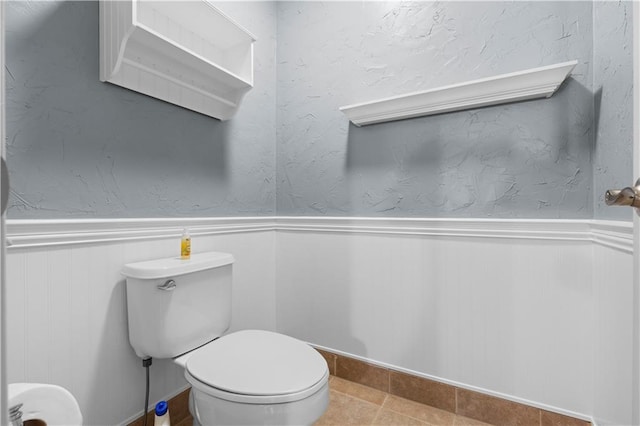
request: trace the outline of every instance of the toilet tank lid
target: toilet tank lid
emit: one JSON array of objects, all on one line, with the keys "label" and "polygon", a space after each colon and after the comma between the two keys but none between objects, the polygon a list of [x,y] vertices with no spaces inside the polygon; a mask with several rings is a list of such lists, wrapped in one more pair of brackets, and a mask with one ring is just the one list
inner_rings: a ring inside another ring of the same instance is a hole
[{"label": "toilet tank lid", "polygon": [[215,268],[231,264],[235,261],[233,255],[227,253],[213,252],[192,254],[190,259],[184,260],[179,257],[166,258],[126,264],[122,270],[122,274],[127,277],[141,279],[155,279],[176,276]]}]

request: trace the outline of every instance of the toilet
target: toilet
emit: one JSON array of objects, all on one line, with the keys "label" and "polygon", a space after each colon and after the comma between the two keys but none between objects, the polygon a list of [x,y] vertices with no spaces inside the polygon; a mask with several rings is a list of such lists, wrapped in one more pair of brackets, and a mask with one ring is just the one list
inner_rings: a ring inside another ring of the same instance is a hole
[{"label": "toilet", "polygon": [[169,258],[126,264],[121,272],[126,276],[127,305],[130,344],[140,358],[171,358],[184,369],[185,377],[192,387],[189,404],[195,425],[249,425],[253,424],[274,425],[288,425],[311,424],[321,417],[328,405],[329,397],[328,381],[329,375],[327,363],[319,353],[307,344],[292,337],[264,330],[246,330],[225,334],[229,327],[231,318],[232,272],[233,255],[225,253],[212,252],[192,255],[190,259]]}]

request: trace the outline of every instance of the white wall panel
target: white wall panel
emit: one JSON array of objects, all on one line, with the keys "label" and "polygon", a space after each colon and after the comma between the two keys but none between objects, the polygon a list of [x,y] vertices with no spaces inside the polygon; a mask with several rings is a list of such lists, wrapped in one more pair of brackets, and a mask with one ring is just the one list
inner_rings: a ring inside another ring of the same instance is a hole
[{"label": "white wall panel", "polygon": [[[119,273],[123,264],[148,259],[172,256],[179,250],[179,238],[137,241],[121,241],[46,247],[12,248],[8,254],[7,297],[9,301],[7,314],[8,382],[41,382],[59,384],[69,389],[78,398],[86,425],[109,425],[122,423],[141,412],[144,399],[144,370],[129,344],[126,313],[125,280]],[[275,286],[274,231],[235,233],[193,237],[193,251],[227,251],[235,255],[232,329],[255,328],[275,330]],[[167,360],[154,360],[151,370],[151,403],[175,393],[186,386],[182,370]]]},{"label": "white wall panel", "polygon": [[[594,293],[595,280],[601,279],[592,270],[594,239],[591,235],[584,239],[567,224],[565,230],[548,228],[542,233],[538,223],[520,223],[521,230],[505,235],[502,228],[464,233],[470,221],[463,223],[450,236],[435,236],[423,228],[404,233],[397,229],[389,234],[359,222],[349,230],[327,220],[323,227],[318,223],[305,227],[283,219],[277,232],[278,330],[318,345],[387,365],[467,387],[473,387],[559,411],[590,416],[593,412],[595,345],[594,308],[600,304]],[[630,344],[630,338],[609,337],[609,350],[618,350]],[[630,259],[630,253],[597,244],[598,249],[623,259]],[[628,267],[623,280],[630,286],[631,280]],[[491,223],[478,221],[477,227],[491,228]],[[631,326],[623,316],[614,320]],[[626,296],[614,291],[617,298]],[[620,371],[630,372],[626,365]]]},{"label": "white wall panel", "polygon": [[[190,220],[194,252],[218,250],[235,254],[232,330],[259,328],[279,331],[325,347],[402,370],[567,413],[594,417],[603,424],[628,424],[632,401],[625,391],[631,388],[632,283],[630,227],[627,223],[571,221],[321,218],[225,218]],[[87,424],[119,424],[140,413],[144,389],[144,369],[127,342],[125,282],[119,271],[124,263],[176,255],[181,231],[175,219],[158,220],[9,222],[9,233],[12,243],[7,256],[7,361],[9,382],[28,381],[56,383],[68,388],[78,398]],[[167,360],[153,360],[151,402],[180,391],[186,384],[181,370]]]},{"label": "white wall panel", "polygon": [[638,401],[633,401],[633,374],[631,374],[633,362],[633,308],[634,304],[633,259],[630,254],[596,245],[593,249],[594,275],[594,340],[595,372],[593,405],[594,403],[594,418],[598,425],[625,425],[632,424],[632,407]]}]

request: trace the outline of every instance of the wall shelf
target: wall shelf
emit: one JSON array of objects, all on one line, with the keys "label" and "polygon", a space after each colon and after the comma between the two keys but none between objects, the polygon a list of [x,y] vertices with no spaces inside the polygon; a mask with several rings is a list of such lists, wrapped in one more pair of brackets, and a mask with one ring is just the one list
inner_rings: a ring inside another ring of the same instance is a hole
[{"label": "wall shelf", "polygon": [[255,37],[205,0],[184,2],[176,1],[130,0],[124,1],[100,0],[100,79],[222,120],[230,119],[237,110],[243,97],[253,87],[253,44]]},{"label": "wall shelf", "polygon": [[577,64],[576,60],[567,62],[456,84],[428,90],[415,92],[374,101],[345,106],[338,108],[357,126],[372,124],[462,110],[519,101],[551,97]]}]

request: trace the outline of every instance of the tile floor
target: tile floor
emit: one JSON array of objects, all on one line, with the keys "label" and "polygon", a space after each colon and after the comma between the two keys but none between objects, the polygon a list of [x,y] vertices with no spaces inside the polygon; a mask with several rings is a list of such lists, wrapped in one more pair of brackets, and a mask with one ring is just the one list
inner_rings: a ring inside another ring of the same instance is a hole
[{"label": "tile floor", "polygon": [[[417,402],[371,387],[332,375],[329,382],[330,390],[330,403],[326,412],[315,425],[388,425],[399,426],[406,425],[487,426],[491,424],[506,426],[592,426],[589,422],[545,411],[480,394],[477,394],[471,404],[461,404],[470,409],[458,410],[459,415],[432,406]],[[187,389],[168,401],[170,406],[171,424],[177,426],[192,426],[192,419],[188,407],[190,389]],[[433,396],[434,392],[424,392],[418,387],[387,386],[387,389],[398,391],[401,395],[415,397],[415,392]],[[457,389],[454,397],[457,402],[469,398],[470,391]],[[483,418],[492,423],[485,423],[466,417],[466,413],[470,413],[475,417]],[[143,426],[143,416],[132,422],[127,426]],[[153,425],[153,409],[148,414],[148,424]],[[391,382],[406,383],[407,380],[392,380]],[[428,401],[443,402],[437,398],[432,398]],[[409,377],[409,382],[416,379]]]},{"label": "tile floor", "polygon": [[336,377],[330,376],[330,402],[327,411],[315,424],[316,426],[331,425],[367,425],[422,426],[426,425],[437,426],[443,425],[452,426],[478,426],[487,424],[479,421],[456,415],[452,413],[395,396],[381,391]]},{"label": "tile floor", "polygon": [[[330,376],[330,402],[327,411],[315,424],[316,426],[331,425],[376,425],[399,426],[442,426],[487,426],[488,424],[392,395],[376,389],[339,378],[334,376]],[[181,408],[180,412],[172,413],[172,424],[179,426],[192,426],[192,418],[188,412],[183,413]],[[188,391],[180,399],[184,399],[180,405],[187,406]],[[152,416],[149,424],[153,424]],[[173,413],[178,418],[174,418]]]}]

